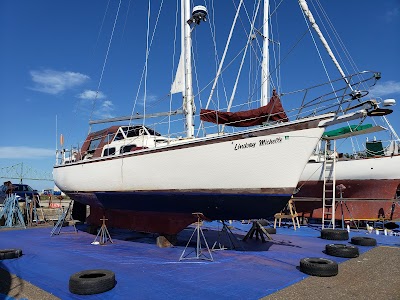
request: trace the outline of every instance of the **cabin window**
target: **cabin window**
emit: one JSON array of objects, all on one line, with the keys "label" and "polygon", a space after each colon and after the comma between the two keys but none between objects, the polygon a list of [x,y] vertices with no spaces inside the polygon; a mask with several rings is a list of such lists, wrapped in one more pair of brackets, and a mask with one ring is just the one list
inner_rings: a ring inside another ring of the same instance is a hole
[{"label": "cabin window", "polygon": [[124,138],[124,136],[122,132],[120,131],[119,130],[114,139],[115,141],[119,140],[123,140]]},{"label": "cabin window", "polygon": [[125,152],[130,152],[132,149],[137,147],[137,145],[133,144],[129,145],[126,145],[121,147],[120,152],[120,154],[127,153]]},{"label": "cabin window", "polygon": [[104,149],[103,156],[107,156],[114,155],[115,153],[115,147],[111,147],[113,148],[108,148]]},{"label": "cabin window", "polygon": [[135,137],[140,135],[139,133],[142,128],[143,127],[139,126],[137,127],[129,128],[127,131],[127,137]]},{"label": "cabin window", "polygon": [[101,138],[98,138],[91,140],[88,150],[88,152],[94,152],[98,147],[101,141]]},{"label": "cabin window", "polygon": [[107,140],[106,138],[107,143],[111,143],[113,141],[114,133],[109,133],[107,136]]},{"label": "cabin window", "polygon": [[146,128],[148,131],[150,135],[157,136],[161,136],[161,134],[151,129],[146,127]]}]

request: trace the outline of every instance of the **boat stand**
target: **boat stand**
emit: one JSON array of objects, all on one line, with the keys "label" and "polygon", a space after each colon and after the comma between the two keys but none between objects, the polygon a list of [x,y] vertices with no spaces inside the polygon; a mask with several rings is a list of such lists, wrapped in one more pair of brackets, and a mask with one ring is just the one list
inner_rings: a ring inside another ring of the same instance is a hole
[{"label": "boat stand", "polygon": [[[212,256],[211,251],[206,240],[203,232],[201,226],[203,225],[203,221],[205,218],[203,214],[198,212],[196,213],[192,213],[193,215],[197,217],[197,222],[195,222],[196,227],[195,228],[179,259],[179,261],[192,259],[202,260],[213,261],[213,257]],[[195,234],[196,234],[196,249],[190,252],[185,255],[185,253],[192,239]],[[206,247],[203,251],[202,247],[201,242],[201,236],[203,239],[204,243]],[[188,256],[194,252],[195,252],[195,256],[190,257]],[[208,256],[204,253],[208,251]],[[206,249],[207,251],[204,250]]]},{"label": "boat stand", "polygon": [[3,208],[0,212],[0,218],[1,220],[4,216],[5,221],[5,225],[1,227],[21,227],[26,228],[24,218],[20,208],[18,199],[16,195],[17,194],[11,194],[6,197],[3,204]]},{"label": "boat stand", "polygon": [[254,236],[255,235],[257,241],[260,237],[263,243],[265,243],[266,242],[264,236],[264,235],[269,239],[267,240],[272,240],[272,238],[268,232],[265,229],[259,222],[258,220],[252,220],[252,226],[248,233],[247,233],[243,239],[243,241],[246,241],[249,237],[251,240]]},{"label": "boat stand", "polygon": [[[236,250],[237,248],[234,241],[238,242],[238,240],[227,224],[226,224],[224,220],[221,220],[222,225],[223,225],[222,229],[218,233],[218,241],[215,241],[214,245],[213,245],[211,250],[213,251],[222,250],[228,250],[226,249],[232,250]],[[228,238],[230,246],[229,248],[226,247],[220,243],[220,238],[223,233],[227,238]],[[240,250],[243,250],[243,246],[242,248],[240,244],[238,244]]]},{"label": "boat stand", "polygon": [[342,200],[341,200],[335,205],[338,206],[340,204],[341,215],[342,229],[346,229],[344,227],[344,212],[343,205],[344,205],[349,214],[351,219],[350,220],[355,226],[358,231],[359,229],[359,228],[353,217],[351,212],[346,203],[346,201]]},{"label": "boat stand", "polygon": [[274,228],[276,228],[276,224],[278,220],[278,227],[281,227],[281,223],[282,219],[291,219],[292,221],[293,227],[295,231],[296,229],[297,228],[295,227],[300,228],[299,218],[295,206],[293,199],[289,200],[284,209],[274,215]]},{"label": "boat stand", "polygon": [[[26,197],[25,204],[26,202],[26,213],[27,225],[28,227],[32,227],[34,222],[37,225],[41,222],[45,221],[43,210],[40,206],[40,202],[39,199],[34,196],[32,198]],[[40,211],[42,216],[42,220],[39,220],[38,210]]]},{"label": "boat stand", "polygon": [[76,229],[75,222],[72,217],[72,213],[71,209],[73,201],[70,201],[68,208],[65,211],[63,206],[63,210],[57,222],[53,228],[50,236],[57,235],[59,235],[69,213],[69,217],[67,221],[73,222],[72,223],[74,228],[74,232],[72,233],[76,233],[79,231]]},{"label": "boat stand", "polygon": [[[103,245],[107,243],[108,241],[112,243],[113,243],[109,232],[105,223],[108,219],[104,218],[106,217],[104,215],[102,219],[99,219],[102,221],[102,225],[99,230],[94,241],[90,244],[98,245],[97,244]],[[96,240],[99,238],[99,241]]]}]

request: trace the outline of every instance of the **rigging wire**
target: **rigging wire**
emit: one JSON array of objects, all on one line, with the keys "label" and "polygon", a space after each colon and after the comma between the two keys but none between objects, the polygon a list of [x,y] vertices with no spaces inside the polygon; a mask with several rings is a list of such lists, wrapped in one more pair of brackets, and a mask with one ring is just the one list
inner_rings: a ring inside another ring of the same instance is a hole
[{"label": "rigging wire", "polygon": [[124,36],[127,23],[130,10],[131,5],[131,1],[133,0],[129,0],[127,11],[125,20],[122,33],[122,37]]},{"label": "rigging wire", "polygon": [[254,23],[256,18],[255,16],[257,15],[259,7],[261,2],[259,0],[258,4],[259,3],[255,12],[255,14],[251,23],[251,28],[249,33],[248,36],[246,44],[242,58],[239,68],[235,83],[233,89],[229,103],[227,112],[228,111],[230,111],[231,106],[232,108],[232,103],[234,99],[236,92],[238,82],[240,75],[244,62],[247,53],[248,47],[251,41],[251,36],[253,31],[254,33]]},{"label": "rigging wire", "polygon": [[[210,30],[213,42],[214,52],[215,70],[216,74],[218,70],[218,66],[220,62],[218,55],[216,37],[215,13],[214,2],[214,0],[211,0],[211,9],[213,13],[211,15],[209,23]],[[224,94],[226,105],[228,104],[228,97],[224,80],[223,74],[221,74],[222,87]],[[219,91],[218,87],[216,91],[217,93],[217,101],[219,101]],[[218,106],[219,108],[219,103]]]},{"label": "rigging wire", "polygon": [[[179,19],[178,7],[179,5],[179,0],[176,0],[176,7],[177,7],[175,15],[175,19],[174,36],[172,62],[171,81],[172,82],[174,82],[174,78],[175,74],[174,75],[175,65],[176,47],[177,35]],[[170,136],[171,124],[171,114],[169,114],[168,119],[168,137]],[[171,113],[172,109],[172,93],[170,93],[169,106],[169,110]]]},{"label": "rigging wire", "polygon": [[[279,42],[275,43],[271,43],[273,44],[273,50],[275,65],[276,67],[279,63],[280,55],[279,29],[278,24],[277,18],[278,20],[277,11],[276,9],[275,12],[276,15],[274,19],[275,19],[277,35],[278,36],[277,41]],[[276,73],[276,88],[278,95],[280,91],[280,67]],[[273,28],[272,20],[271,15],[268,19],[270,20],[270,28]],[[274,41],[274,34],[272,30],[271,31],[272,41]],[[275,56],[277,56],[275,48],[276,46],[278,49],[278,58]],[[275,8],[276,6],[276,0],[274,0],[275,4]],[[276,43],[277,45],[277,46],[275,45]]]},{"label": "rigging wire", "polygon": [[[350,53],[341,39],[338,33],[333,24],[326,13],[322,5],[319,0],[316,0],[318,6],[326,20],[331,30],[336,38],[351,67],[352,67],[355,73],[360,73],[359,69],[356,64]],[[356,153],[357,151],[354,145],[353,138],[351,137],[351,141],[353,149],[353,152]],[[358,143],[358,139],[356,137],[355,139],[358,147],[358,151],[361,151],[361,147]],[[368,89],[368,87],[365,82],[361,82],[364,89]],[[388,123],[387,118],[384,116],[380,118],[382,119],[391,127]],[[372,118],[372,122],[377,126],[377,122],[375,118]],[[361,75],[357,75],[357,76],[361,81],[362,77]],[[335,47],[335,50],[338,53],[341,60],[340,54]],[[329,31],[325,29],[328,33],[329,36]],[[335,45],[332,40],[332,44],[335,46]],[[330,36],[329,37],[331,40]],[[344,65],[343,61],[342,62]]]},{"label": "rigging wire", "polygon": [[[115,18],[111,35],[108,46],[105,59],[103,65],[99,81],[97,89],[95,98],[93,100],[92,109],[89,120],[90,120],[91,122],[95,107],[95,105],[96,101],[98,97],[103,76],[109,53],[111,46],[111,44],[113,37],[117,21],[122,0],[120,0]],[[91,126],[89,126],[89,134],[91,131]]]},{"label": "rigging wire", "polygon": [[[327,35],[330,42],[330,45],[334,48],[335,52],[335,57],[339,57],[341,64],[345,70],[347,74],[350,74],[344,61],[339,51],[337,50],[336,45],[330,35],[329,32],[326,27],[324,22],[317,9],[314,2],[312,2],[313,7],[316,14],[317,15],[320,22],[320,23],[324,29],[326,34]],[[333,25],[333,24],[329,24],[331,25],[330,27],[332,31]],[[319,2],[319,9],[321,9],[322,8],[320,4]]]},{"label": "rigging wire", "polygon": [[[131,116],[133,116],[134,112],[139,96],[140,91],[144,77],[146,65],[148,58],[148,57],[150,54],[151,48],[154,38],[156,29],[157,29],[159,19],[164,0],[161,2],[157,17],[154,29],[152,35],[151,40],[149,44],[149,49],[146,49],[146,58],[145,65],[143,68],[142,72],[141,77],[137,91],[136,96],[134,100],[134,104],[131,112]],[[129,126],[132,122],[132,117],[129,122]]]},{"label": "rigging wire", "polygon": [[[336,97],[338,99],[336,92],[332,83],[332,81],[328,73],[327,69],[323,60],[320,52],[314,37],[311,30],[307,19],[305,14],[303,10],[301,9],[303,16],[307,26],[308,30],[313,41],[314,45],[316,49],[326,75],[330,83],[332,90]],[[341,104],[339,100],[338,101],[337,99],[339,106],[340,110],[343,111],[342,105]]]},{"label": "rigging wire", "polygon": [[[333,33],[348,61],[352,67],[355,73],[360,73],[360,72],[354,60],[345,45],[330,19],[320,2],[316,0],[318,5],[319,6],[321,11],[328,23]],[[362,77],[358,75],[359,78]]]},{"label": "rigging wire", "polygon": [[147,90],[147,79],[148,67],[149,47],[149,40],[150,26],[150,22],[151,2],[152,1],[148,0],[148,15],[147,22],[146,41],[146,53],[145,66],[144,85],[144,90],[143,109],[143,127],[145,124],[146,114],[146,110]]},{"label": "rigging wire", "polygon": [[[215,15],[214,0],[210,0],[210,5],[207,5],[207,1],[204,0],[205,7],[211,7],[209,17],[209,28],[212,40],[213,47],[214,53],[214,57],[215,73],[218,74],[218,69],[219,61],[217,48],[215,24]],[[216,88],[216,102],[211,98],[209,98],[213,105],[219,108],[220,104],[220,98],[219,93],[218,82],[215,88]],[[221,78],[222,84],[221,84],[225,98],[226,104],[228,103],[226,90],[224,80],[222,73],[220,74]],[[203,130],[203,134],[206,135],[204,124],[201,120],[200,124],[197,130],[196,138],[200,135],[200,131]],[[200,97],[201,93],[206,89],[204,87],[201,91],[198,85],[198,92],[194,96],[194,98],[198,96],[199,100],[200,107],[204,107],[202,101]],[[196,81],[197,79],[197,70],[196,72]],[[212,80],[216,79],[214,77]],[[209,86],[210,82],[209,84],[205,87]]]},{"label": "rigging wire", "polygon": [[[338,42],[346,56],[355,73],[359,73],[360,71],[350,53],[343,42],[334,26],[319,0],[316,0],[330,27],[335,36],[338,41]],[[382,118],[387,125],[388,125],[392,135],[394,135],[399,140],[397,133],[395,131],[388,121],[385,115]],[[368,89],[368,86],[364,83],[361,84],[364,86],[364,89]],[[372,120],[376,126],[377,123],[373,117]],[[362,75],[358,75],[359,79]]]},{"label": "rigging wire", "polygon": [[104,15],[102,21],[101,26],[100,26],[96,42],[94,47],[93,52],[95,52],[95,50],[97,47],[100,37],[104,24],[105,20],[108,10],[110,2],[110,0],[108,0],[108,1]]},{"label": "rigging wire", "polygon": [[[350,73],[347,68],[346,64],[345,64],[343,59],[336,47],[336,45],[330,35],[329,32],[326,27],[313,1],[312,4],[317,15],[325,31],[328,36],[328,38],[335,51],[336,55],[334,56],[338,57],[347,74],[349,74]],[[351,136],[350,139],[352,147],[354,154],[356,151],[356,147],[354,143],[354,140]],[[356,139],[356,144],[357,142],[358,149],[360,149],[360,147],[358,143],[358,139]],[[334,29],[332,22],[330,25],[331,30]],[[319,5],[319,9],[322,10],[322,7],[320,3],[318,3]],[[349,122],[346,122],[350,129],[351,130]]]}]

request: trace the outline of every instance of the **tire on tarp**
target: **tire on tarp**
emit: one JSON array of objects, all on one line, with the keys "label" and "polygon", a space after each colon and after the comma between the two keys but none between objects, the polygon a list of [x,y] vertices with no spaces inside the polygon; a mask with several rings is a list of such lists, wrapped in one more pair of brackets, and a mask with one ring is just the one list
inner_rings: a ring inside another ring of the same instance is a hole
[{"label": "tire on tarp", "polygon": [[338,273],[338,264],[334,261],[328,259],[322,258],[304,258],[300,260],[300,271],[309,275],[321,277],[327,277],[336,276]]},{"label": "tire on tarp", "polygon": [[22,250],[20,249],[3,249],[5,250],[0,250],[0,260],[6,259],[10,259],[19,258],[21,255],[22,257]]},{"label": "tire on tarp", "polygon": [[322,239],[333,240],[348,240],[349,238],[349,234],[347,230],[333,229],[322,229],[321,232],[321,237]]},{"label": "tire on tarp", "polygon": [[357,237],[352,237],[351,239],[351,243],[355,245],[368,246],[376,246],[377,244],[377,243],[376,239],[368,237],[359,236]]},{"label": "tire on tarp", "polygon": [[115,278],[115,273],[109,270],[101,269],[97,269],[93,270],[86,270],[78,272],[70,276],[69,283],[69,292],[80,295],[86,295],[97,294],[105,292],[113,289],[116,283]]},{"label": "tire on tarp", "polygon": [[359,255],[359,250],[357,246],[348,245],[344,244],[327,244],[325,248],[325,250],[326,254],[337,257],[352,258],[358,257]]}]

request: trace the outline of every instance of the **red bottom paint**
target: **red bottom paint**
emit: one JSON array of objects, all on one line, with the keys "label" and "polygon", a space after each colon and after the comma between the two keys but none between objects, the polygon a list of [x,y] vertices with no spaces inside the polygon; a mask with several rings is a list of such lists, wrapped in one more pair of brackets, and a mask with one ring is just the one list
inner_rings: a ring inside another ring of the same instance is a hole
[{"label": "red bottom paint", "polygon": [[[343,213],[344,219],[367,220],[377,220],[383,218],[389,220],[400,220],[400,204],[399,200],[352,200],[340,201],[340,199],[336,199],[336,206],[335,219],[342,219],[342,211]],[[300,200],[295,200],[296,209],[299,215],[300,216],[310,218],[322,218],[322,200],[309,199],[307,200],[304,199]]]},{"label": "red bottom paint", "polygon": [[173,235],[178,233],[197,220],[193,215],[189,214],[170,213],[150,212],[137,212],[120,210],[110,209],[105,210],[97,206],[90,206],[90,214],[86,221],[90,224],[101,226],[102,222],[101,219],[105,216],[107,220],[107,226],[112,227],[130,229],[142,232],[156,232],[162,235]]}]

